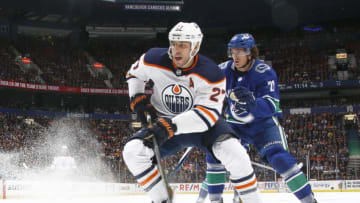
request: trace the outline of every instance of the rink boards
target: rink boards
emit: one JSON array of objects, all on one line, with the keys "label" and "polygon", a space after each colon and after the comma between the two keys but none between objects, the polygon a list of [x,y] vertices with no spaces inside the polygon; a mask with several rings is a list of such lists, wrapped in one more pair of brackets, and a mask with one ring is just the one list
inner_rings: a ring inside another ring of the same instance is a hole
[{"label": "rink boards", "polygon": [[[45,181],[8,181],[3,181],[1,187],[1,198],[11,199],[12,198],[43,198],[62,195],[71,197],[74,196],[78,197],[85,196],[87,197],[92,196],[103,196],[133,194],[145,194],[138,184],[93,182]],[[360,180],[350,180],[344,181],[338,180],[340,181],[310,181],[314,192],[360,192]],[[175,183],[177,184],[170,184],[175,192],[181,194],[191,194],[198,193],[201,187],[201,183]],[[259,182],[258,186],[261,192],[287,192],[285,184],[281,182]],[[225,186],[225,193],[233,193],[233,186],[228,183]]]}]

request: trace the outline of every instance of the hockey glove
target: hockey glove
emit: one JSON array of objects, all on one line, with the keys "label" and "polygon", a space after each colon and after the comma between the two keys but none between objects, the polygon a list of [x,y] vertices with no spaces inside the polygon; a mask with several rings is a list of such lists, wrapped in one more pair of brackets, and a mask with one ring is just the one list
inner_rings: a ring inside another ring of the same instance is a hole
[{"label": "hockey glove", "polygon": [[241,86],[236,86],[230,94],[230,99],[237,102],[237,105],[235,105],[240,107],[238,108],[242,108],[249,112],[255,109],[256,105],[255,97],[254,97],[253,93],[246,88]]},{"label": "hockey glove", "polygon": [[143,126],[146,126],[147,124],[146,113],[150,113],[151,117],[155,120],[156,116],[155,110],[150,102],[150,99],[151,95],[146,95],[142,93],[139,93],[130,98],[130,109],[137,114],[137,116],[141,122]]},{"label": "hockey glove", "polygon": [[167,139],[169,139],[174,136],[174,132],[175,133],[177,129],[176,125],[172,123],[171,119],[163,117],[157,118],[153,125],[148,125],[149,135],[144,139],[150,142],[152,142],[152,136],[155,136],[157,142],[159,146],[164,143]]}]

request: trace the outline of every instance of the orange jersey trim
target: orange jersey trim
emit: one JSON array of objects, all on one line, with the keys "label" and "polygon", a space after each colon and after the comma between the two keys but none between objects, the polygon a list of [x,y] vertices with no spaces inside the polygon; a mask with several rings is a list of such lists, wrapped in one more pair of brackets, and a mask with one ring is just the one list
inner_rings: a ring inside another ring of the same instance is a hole
[{"label": "orange jersey trim", "polygon": [[[195,58],[194,62],[189,68],[185,68],[181,70],[183,71],[188,71],[194,68],[196,65],[198,61],[198,55],[196,55]],[[179,69],[178,68],[174,62],[173,61],[172,59],[172,64],[175,69]]]},{"label": "orange jersey trim", "polygon": [[154,178],[159,172],[157,169],[155,172],[142,182],[139,184],[142,186],[146,185],[146,184]]},{"label": "orange jersey trim", "polygon": [[155,64],[153,64],[145,62],[144,58],[143,61],[144,65],[152,67],[158,68],[169,71],[172,71],[171,68],[166,67]]},{"label": "orange jersey trim", "polygon": [[135,99],[135,100],[131,102],[130,107],[132,111],[136,110],[134,108],[136,104],[145,99],[146,99],[146,95],[141,95],[143,96],[140,96],[136,98]]},{"label": "orange jersey trim", "polygon": [[169,123],[163,118],[161,118],[157,120],[162,123],[165,127],[169,134],[169,137],[167,138],[169,138],[173,137],[174,133],[174,132],[171,127]]},{"label": "orange jersey trim", "polygon": [[[194,75],[205,81],[209,84],[217,84],[221,83],[227,79],[225,77],[221,80],[220,81],[212,82],[207,79],[199,74],[195,73],[191,73],[184,76],[193,75]],[[144,65],[148,66],[165,70],[173,72],[172,71],[172,69],[167,67],[162,66],[155,64],[147,63],[143,58],[143,61]],[[198,60],[198,56],[197,54],[195,60],[194,64],[191,67],[184,69],[181,70],[186,71],[193,69],[196,65]],[[173,65],[175,69],[177,69],[176,65],[172,62]]]},{"label": "orange jersey trim", "polygon": [[196,108],[200,110],[210,117],[213,121],[215,123],[216,123],[216,119],[214,115],[209,111],[205,108],[201,106],[197,106]]},{"label": "orange jersey trim", "polygon": [[196,73],[191,73],[188,75],[194,75],[205,81],[209,84],[218,84],[223,82],[227,79],[225,77],[221,80],[220,81],[212,82],[208,80],[204,77]]},{"label": "orange jersey trim", "polygon": [[257,181],[256,176],[255,179],[249,183],[242,185],[236,186],[235,189],[243,189],[251,186],[255,184]]}]

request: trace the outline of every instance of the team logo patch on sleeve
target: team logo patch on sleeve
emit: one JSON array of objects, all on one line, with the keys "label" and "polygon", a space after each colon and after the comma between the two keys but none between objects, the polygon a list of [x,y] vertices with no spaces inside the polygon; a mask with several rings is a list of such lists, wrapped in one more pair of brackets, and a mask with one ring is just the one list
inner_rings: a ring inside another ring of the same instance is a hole
[{"label": "team logo patch on sleeve", "polygon": [[190,91],[184,86],[177,84],[172,84],[167,86],[163,89],[161,97],[162,97],[162,102],[168,111],[172,113],[177,114],[187,111],[191,109],[193,105],[193,97]]},{"label": "team logo patch on sleeve", "polygon": [[255,67],[255,71],[260,73],[264,73],[266,71],[271,69],[270,66],[269,66],[266,64],[259,64]]}]

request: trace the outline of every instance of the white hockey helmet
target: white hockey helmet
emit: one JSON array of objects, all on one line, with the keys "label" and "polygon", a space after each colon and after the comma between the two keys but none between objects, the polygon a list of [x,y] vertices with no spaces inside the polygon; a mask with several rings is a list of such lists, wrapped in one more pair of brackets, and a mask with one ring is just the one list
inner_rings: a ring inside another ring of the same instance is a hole
[{"label": "white hockey helmet", "polygon": [[62,145],[61,148],[61,149],[60,151],[62,155],[67,155],[68,153],[68,147],[66,145]]},{"label": "white hockey helmet", "polygon": [[[199,51],[203,36],[199,26],[196,23],[192,22],[189,23],[185,22],[179,22],[173,27],[169,33],[169,41],[182,41],[189,42],[191,43],[190,58],[190,59],[195,56],[198,52]],[[199,43],[199,48],[193,55],[192,53],[195,48],[197,43]],[[171,53],[171,48],[168,49],[169,57],[172,58]]]}]

